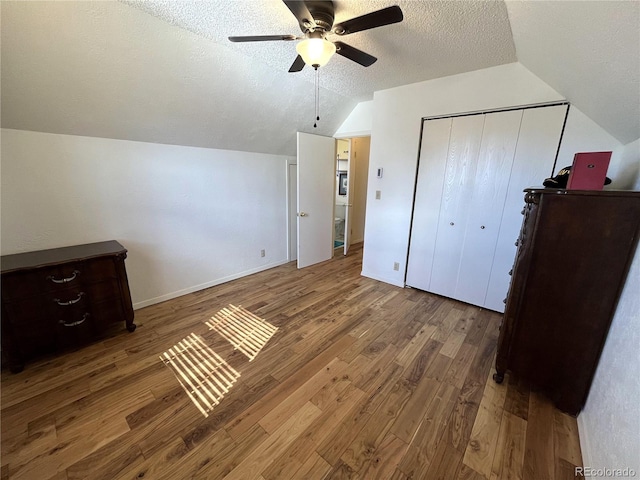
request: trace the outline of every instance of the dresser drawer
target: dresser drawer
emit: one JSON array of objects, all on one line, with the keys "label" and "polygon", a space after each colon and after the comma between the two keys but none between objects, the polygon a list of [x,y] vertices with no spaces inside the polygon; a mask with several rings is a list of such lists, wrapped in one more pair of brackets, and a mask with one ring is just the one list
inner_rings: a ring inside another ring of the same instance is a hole
[{"label": "dresser drawer", "polygon": [[81,285],[83,278],[83,272],[82,265],[78,264],[72,266],[56,267],[50,267],[40,268],[24,272],[16,272],[2,277],[2,301],[13,301],[36,297],[74,287]]},{"label": "dresser drawer", "polygon": [[116,259],[112,257],[107,258],[100,258],[92,259],[77,263],[76,265],[65,266],[67,273],[71,274],[74,269],[80,271],[82,276],[81,281],[85,283],[91,283],[100,282],[109,279],[117,279],[118,275],[116,265]]},{"label": "dresser drawer", "polygon": [[56,331],[56,345],[57,349],[63,349],[80,346],[97,337],[100,331],[96,324],[95,319],[91,312],[86,309],[78,309],[80,308],[66,311],[63,317],[57,319],[55,323]]},{"label": "dresser drawer", "polygon": [[87,283],[50,292],[41,297],[44,301],[62,310],[76,306],[86,304],[90,305],[107,301],[114,301],[119,300],[119,285],[116,279],[92,283]]},{"label": "dresser drawer", "polygon": [[75,262],[55,267],[44,267],[25,272],[15,272],[3,278],[2,287],[2,295],[3,301],[9,301],[33,297],[60,291],[66,289],[103,281],[110,279],[114,280],[118,279],[115,261],[109,258],[103,259],[94,259],[82,262]]}]

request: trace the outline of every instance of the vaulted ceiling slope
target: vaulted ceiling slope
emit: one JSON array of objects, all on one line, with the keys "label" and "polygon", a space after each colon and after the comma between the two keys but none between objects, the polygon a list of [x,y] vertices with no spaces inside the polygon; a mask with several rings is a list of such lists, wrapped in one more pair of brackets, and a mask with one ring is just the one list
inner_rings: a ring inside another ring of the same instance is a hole
[{"label": "vaulted ceiling slope", "polygon": [[557,1],[510,1],[506,2],[518,60],[526,67],[573,103],[588,116],[624,144],[640,138],[640,0],[616,1]]},{"label": "vaulted ceiling slope", "polygon": [[314,129],[314,75],[310,67],[297,74],[286,73],[296,55],[294,42],[229,43],[229,35],[299,34],[298,22],[280,0],[145,1],[131,0],[100,2],[0,1],[2,29],[2,127],[9,128],[290,155],[295,155],[295,131],[332,135],[358,101],[372,99],[373,91],[519,61],[561,93],[612,134],[625,143],[640,136],[639,2],[515,2],[489,1],[335,0],[337,22],[398,3],[406,16],[402,23],[350,35],[340,39],[379,58],[378,62],[366,69],[338,55],[320,70],[320,117],[318,128]]}]

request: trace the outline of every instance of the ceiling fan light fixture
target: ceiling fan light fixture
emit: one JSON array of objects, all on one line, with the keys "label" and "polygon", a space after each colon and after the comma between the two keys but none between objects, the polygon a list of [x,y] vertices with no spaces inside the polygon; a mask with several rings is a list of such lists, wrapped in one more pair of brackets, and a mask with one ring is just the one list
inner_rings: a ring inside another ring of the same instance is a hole
[{"label": "ceiling fan light fixture", "polygon": [[325,65],[336,51],[336,46],[331,42],[323,38],[308,38],[296,44],[296,49],[298,53],[303,59],[306,64],[315,67],[319,67]]}]

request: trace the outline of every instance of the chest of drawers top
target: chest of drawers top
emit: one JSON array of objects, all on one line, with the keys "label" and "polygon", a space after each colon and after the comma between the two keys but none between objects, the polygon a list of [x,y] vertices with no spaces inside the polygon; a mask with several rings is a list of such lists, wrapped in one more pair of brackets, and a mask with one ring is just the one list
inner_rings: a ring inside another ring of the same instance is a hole
[{"label": "chest of drawers top", "polygon": [[36,268],[51,267],[104,256],[122,256],[126,257],[127,250],[116,240],[107,241],[38,251],[16,254],[2,256],[0,260],[2,275]]}]

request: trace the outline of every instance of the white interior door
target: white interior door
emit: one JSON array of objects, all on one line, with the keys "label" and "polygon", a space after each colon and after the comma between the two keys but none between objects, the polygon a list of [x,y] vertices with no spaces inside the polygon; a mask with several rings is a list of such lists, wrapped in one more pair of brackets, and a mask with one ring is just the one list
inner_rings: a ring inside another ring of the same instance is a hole
[{"label": "white interior door", "polygon": [[350,243],[356,243],[363,242],[364,236],[366,213],[367,189],[369,166],[370,142],[370,137],[358,137],[352,139],[351,147],[353,163],[350,171],[355,171],[353,193],[351,197],[351,203],[353,204],[352,213],[350,224]]},{"label": "white interior door", "polygon": [[349,144],[349,154],[347,166],[347,190],[345,212],[344,249],[344,255],[347,255],[352,239],[353,204],[354,200],[354,182],[356,173],[354,153],[352,148],[353,144],[352,140],[348,140]]},{"label": "white interior door", "polygon": [[334,138],[297,132],[297,177],[298,193],[297,197],[298,250],[297,254],[298,268],[303,268],[330,259],[333,253],[334,211],[335,195],[334,191],[335,179],[335,157],[336,150]]},{"label": "white interior door", "polygon": [[289,262],[297,259],[297,164],[288,164],[288,189],[289,211]]}]

